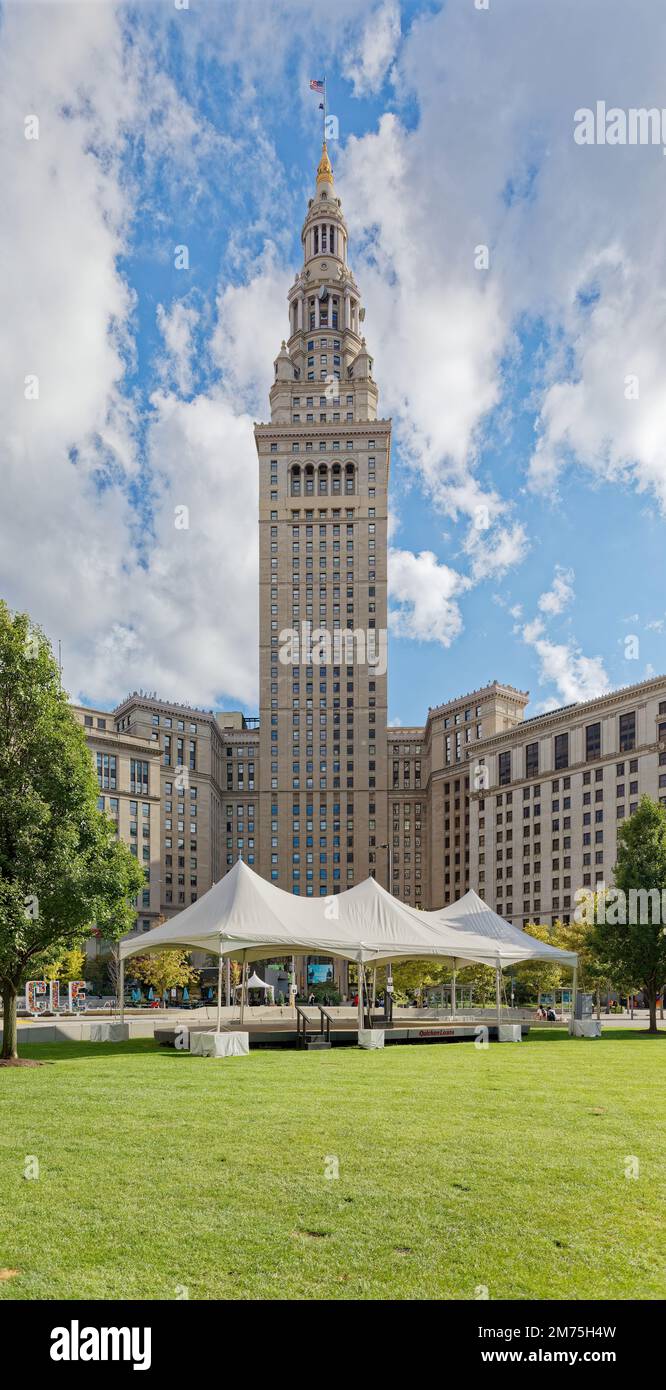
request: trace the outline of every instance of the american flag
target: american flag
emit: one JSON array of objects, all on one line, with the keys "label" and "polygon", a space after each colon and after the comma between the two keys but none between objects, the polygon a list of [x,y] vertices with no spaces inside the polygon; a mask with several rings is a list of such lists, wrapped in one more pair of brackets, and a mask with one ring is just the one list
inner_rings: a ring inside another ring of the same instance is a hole
[{"label": "american flag", "polygon": [[315,79],[311,79],[309,85],[311,90],[320,93],[324,93],[324,82],[320,80]]}]

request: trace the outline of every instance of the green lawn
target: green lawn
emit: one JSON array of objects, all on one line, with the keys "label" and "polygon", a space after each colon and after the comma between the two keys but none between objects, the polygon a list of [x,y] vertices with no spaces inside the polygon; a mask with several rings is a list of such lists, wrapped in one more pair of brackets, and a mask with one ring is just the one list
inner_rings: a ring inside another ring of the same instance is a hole
[{"label": "green lawn", "polygon": [[[254,1052],[246,1058],[215,1061],[159,1049],[151,1041],[114,1045],[67,1044],[21,1050],[50,1064],[38,1069],[0,1069],[0,1267],[20,1272],[0,1282],[0,1299],[173,1299],[184,1285],[191,1299],[291,1298],[295,1299],[474,1298],[477,1285],[486,1285],[491,1299],[662,1298],[666,1295],[666,1256],[661,1225],[666,1202],[665,1035],[655,1040],[610,1029],[601,1041],[570,1040],[565,1035],[534,1032],[528,1042],[477,1050],[472,1044],[397,1046],[372,1054],[348,1047],[320,1053]],[[25,1155],[39,1158],[39,1180],[24,1178]],[[638,1181],[625,1178],[627,1155],[640,1160]],[[326,1156],[338,1158],[339,1179],[325,1178]]]}]

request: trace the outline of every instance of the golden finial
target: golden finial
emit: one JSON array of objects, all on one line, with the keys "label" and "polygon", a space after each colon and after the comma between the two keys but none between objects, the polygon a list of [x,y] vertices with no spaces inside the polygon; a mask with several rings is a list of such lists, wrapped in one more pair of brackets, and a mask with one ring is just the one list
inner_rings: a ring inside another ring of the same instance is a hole
[{"label": "golden finial", "polygon": [[317,169],[317,187],[321,183],[326,183],[333,184],[333,175],[332,168],[328,154],[326,142],[323,141],[322,156]]}]

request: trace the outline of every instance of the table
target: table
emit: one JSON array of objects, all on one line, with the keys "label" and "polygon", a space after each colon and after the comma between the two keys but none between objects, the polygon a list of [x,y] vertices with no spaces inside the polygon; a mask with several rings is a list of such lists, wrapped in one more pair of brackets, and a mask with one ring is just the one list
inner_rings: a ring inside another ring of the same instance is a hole
[{"label": "table", "polygon": [[190,1055],[221,1057],[249,1055],[249,1033],[245,1031],[213,1032],[200,1032],[190,1031]]}]

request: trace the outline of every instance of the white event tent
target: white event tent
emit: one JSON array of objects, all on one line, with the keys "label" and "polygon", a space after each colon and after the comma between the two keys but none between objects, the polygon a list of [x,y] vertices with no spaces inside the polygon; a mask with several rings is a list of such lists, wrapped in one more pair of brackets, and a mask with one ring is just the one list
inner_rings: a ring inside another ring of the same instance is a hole
[{"label": "white event tent", "polygon": [[[220,1023],[222,958],[229,957],[243,960],[243,981],[247,981],[247,963],[279,954],[320,954],[374,966],[400,960],[439,957],[451,962],[453,969],[468,962],[482,962],[496,971],[498,1020],[501,1014],[501,967],[528,959],[555,960],[573,967],[575,995],[577,956],[531,938],[498,916],[473,891],[448,907],[433,912],[419,911],[403,904],[370,878],[336,896],[315,899],[293,896],[258,875],[240,859],[230,872],[197,901],[148,934],[128,936],[119,942],[121,1018],[124,1002],[124,964],[126,959],[156,949],[202,949],[219,957],[218,998],[218,1028]],[[362,972],[359,968],[359,1027],[363,1021],[363,995]],[[241,1018],[245,993],[241,993]]]}]

